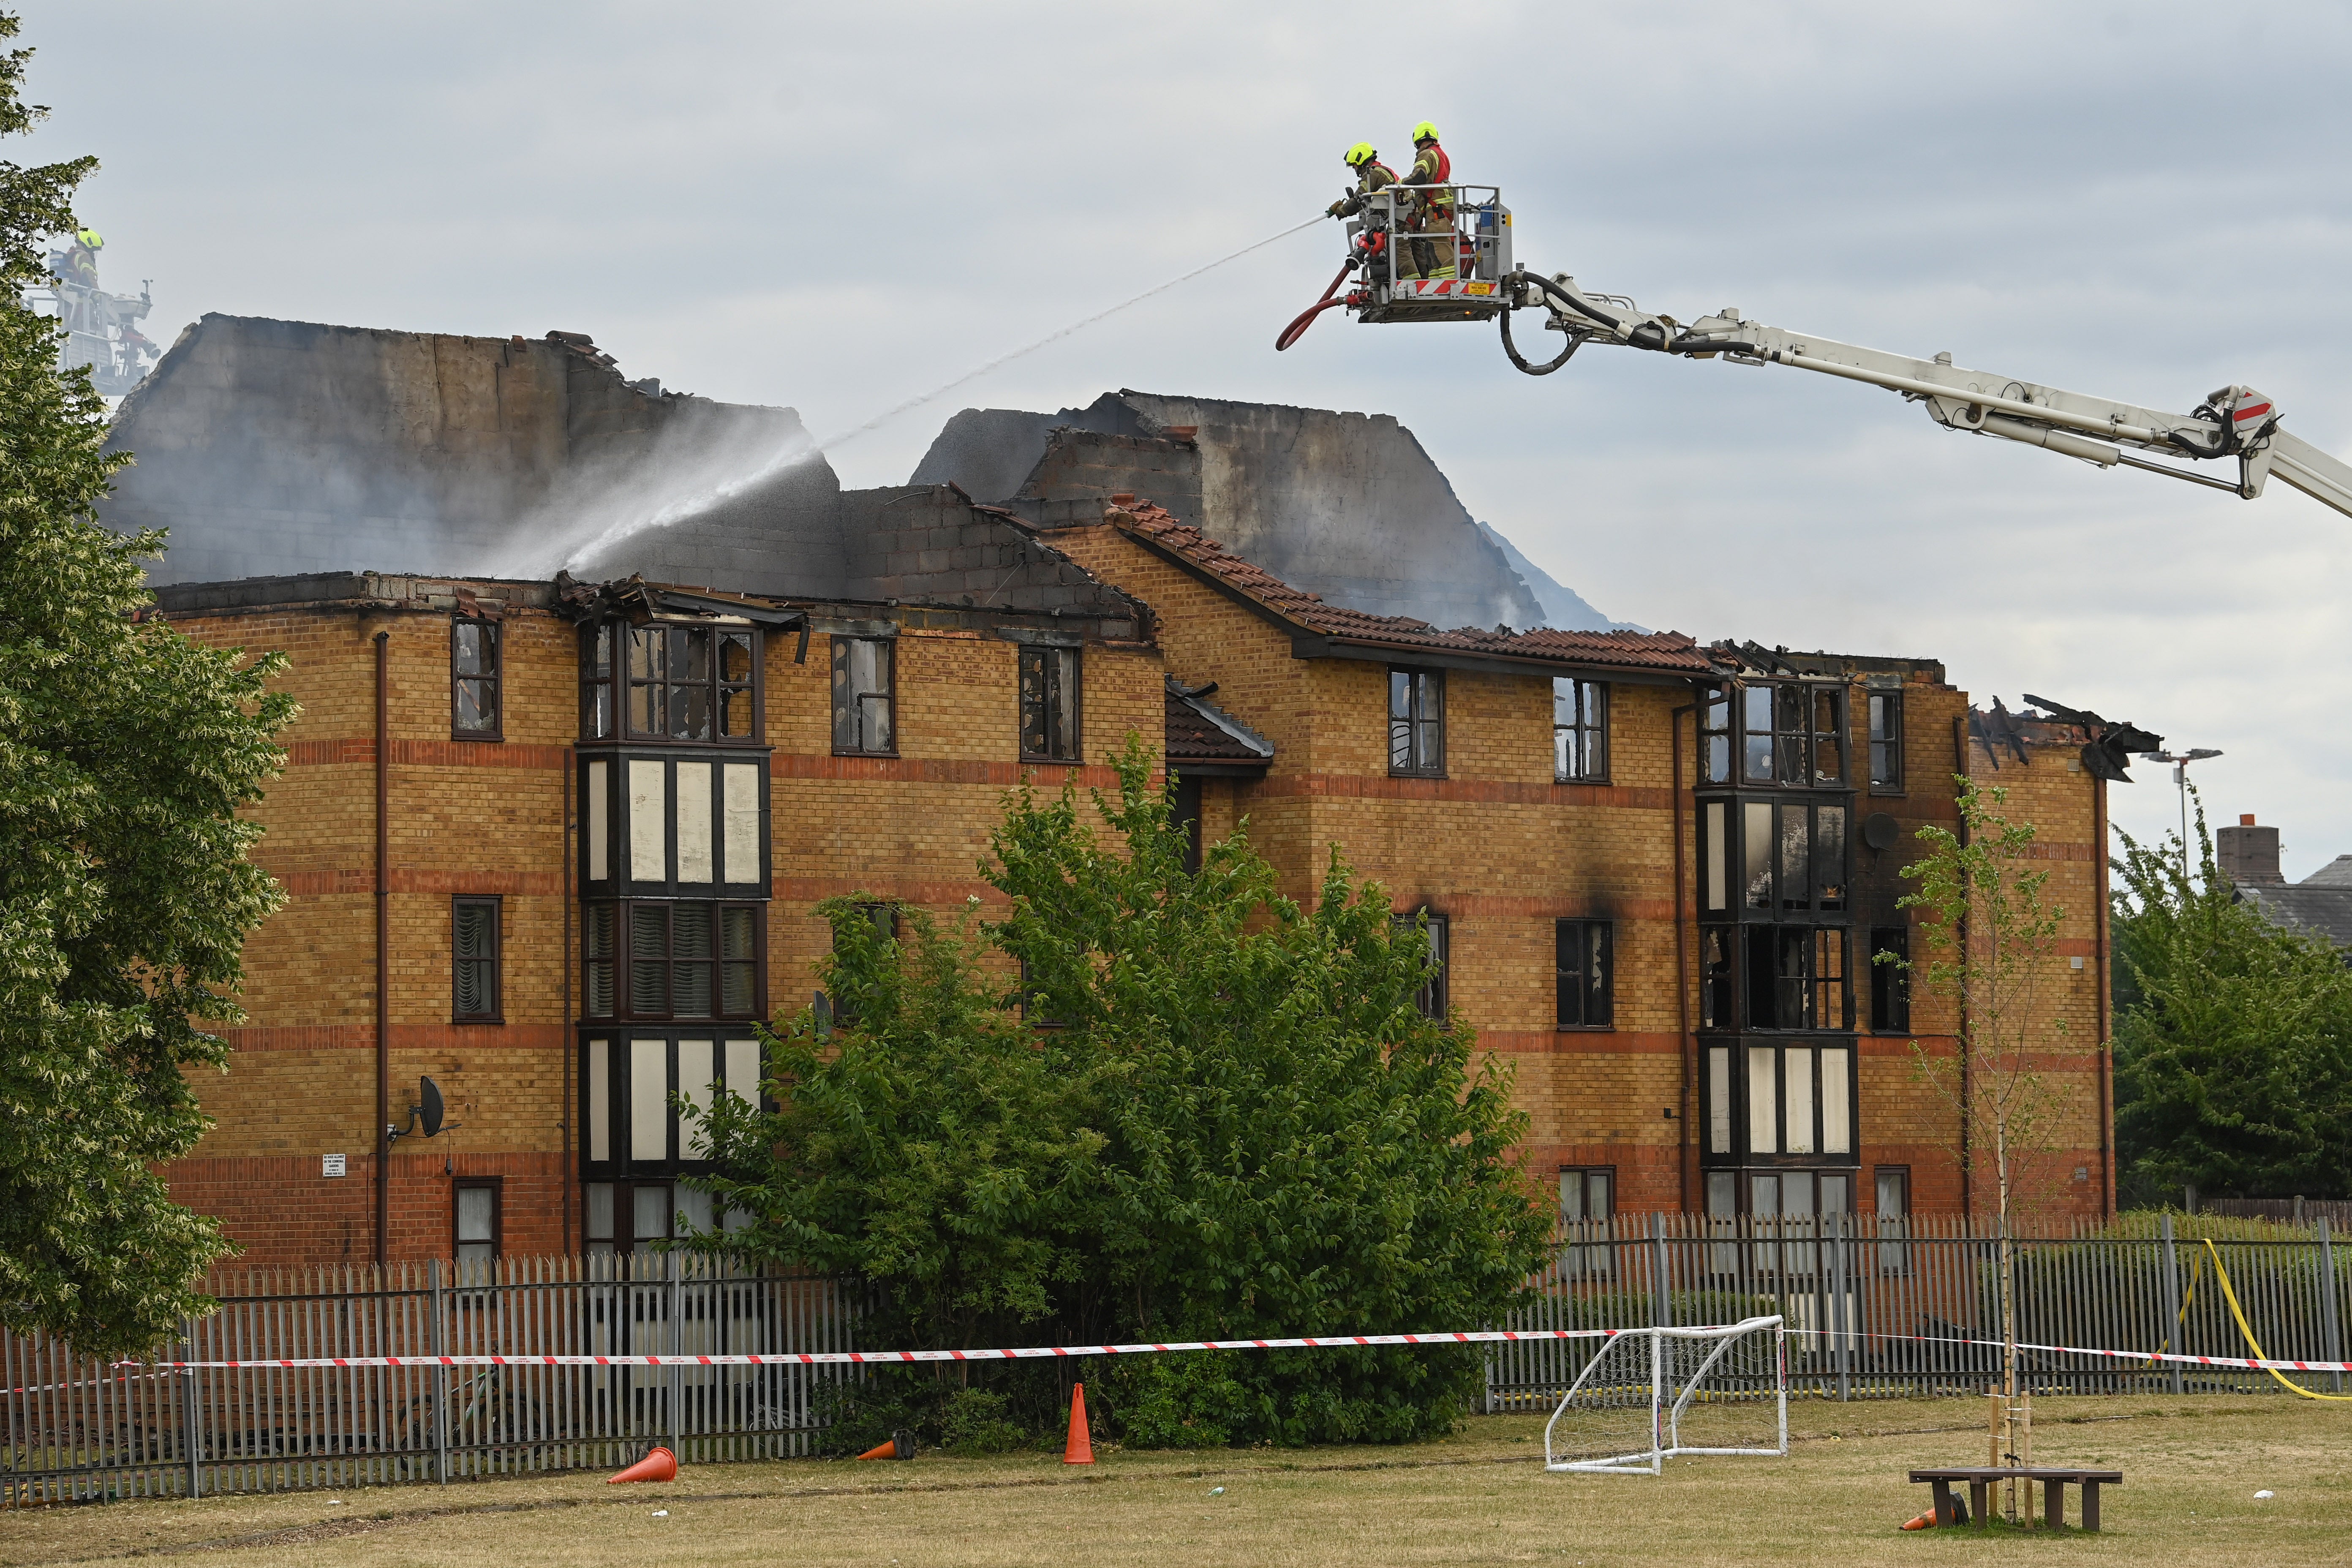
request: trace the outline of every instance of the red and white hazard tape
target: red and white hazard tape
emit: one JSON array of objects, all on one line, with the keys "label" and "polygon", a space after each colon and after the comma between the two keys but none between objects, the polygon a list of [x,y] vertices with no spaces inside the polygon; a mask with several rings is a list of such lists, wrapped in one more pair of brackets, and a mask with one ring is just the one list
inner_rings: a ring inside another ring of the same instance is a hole
[{"label": "red and white hazard tape", "polygon": [[[1380,1334],[962,1350],[653,1355],[513,1355],[369,1356],[114,1363],[124,1367],[143,1365],[177,1370],[217,1370],[517,1366],[654,1367],[859,1365],[1035,1360],[1213,1351],[1440,1345],[1604,1339],[1647,1332],[1646,1328]],[[2019,1342],[2020,1351],[2228,1369],[2315,1373],[2352,1373],[2352,1362],[2242,1358]],[[1999,1348],[2003,1342],[1948,1336],[1895,1335],[1851,1331],[1787,1327],[1782,1334]]]},{"label": "red and white hazard tape", "polygon": [[728,1366],[870,1364],[981,1362],[1144,1354],[1179,1352],[1444,1344],[1609,1338],[1636,1331],[1595,1329],[1570,1331],[1491,1331],[1446,1333],[1412,1333],[969,1350],[655,1355],[488,1355],[394,1356],[117,1363],[204,1369],[480,1366]]}]

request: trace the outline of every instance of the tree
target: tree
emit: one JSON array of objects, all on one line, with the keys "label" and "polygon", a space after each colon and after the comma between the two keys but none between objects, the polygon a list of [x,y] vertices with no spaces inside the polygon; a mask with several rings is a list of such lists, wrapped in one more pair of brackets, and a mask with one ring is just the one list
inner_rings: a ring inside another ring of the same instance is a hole
[{"label": "tree", "polygon": [[2124,834],[2112,923],[2116,958],[2116,1142],[2121,1187],[2141,1202],[2160,1201],[2191,1184],[2203,1191],[2252,1195],[2352,1194],[2352,970],[2326,937],[2274,924],[2252,906],[2236,902],[2232,886],[2220,872],[2200,801],[2196,819],[2199,876],[2186,875],[2179,837],[2147,847]]},{"label": "tree", "polygon": [[1946,997],[1957,1014],[1958,1050],[1953,1058],[1931,1058],[1916,1040],[1912,1045],[1919,1074],[1954,1115],[1961,1156],[1989,1150],[1994,1180],[1997,1247],[1996,1295],[2003,1346],[2004,1452],[2015,1454],[2018,1382],[2013,1221],[2023,1163],[2049,1144],[2062,1101],[2032,1066],[2037,1051],[2063,1040],[2067,1020],[2044,996],[2065,911],[2043,898],[2050,871],[2028,869],[2036,831],[2032,823],[2003,815],[2006,788],[1979,789],[1973,781],[1956,775],[1959,832],[1930,824],[1916,830],[1927,852],[1902,872],[1917,886],[1897,903],[1927,912],[1922,927],[1929,956],[1923,972],[1927,989]]},{"label": "tree", "polygon": [[[982,873],[1013,901],[1002,923],[947,932],[911,910],[905,943],[880,937],[856,900],[828,905],[837,947],[821,972],[845,1021],[824,1040],[807,1014],[770,1037],[771,1113],[723,1100],[707,1124],[724,1174],[710,1187],[749,1226],[697,1239],[699,1247],[859,1276],[882,1288],[884,1303],[867,1342],[932,1347],[1423,1330],[1499,1321],[1548,1256],[1551,1220],[1511,1152],[1524,1129],[1502,1068],[1475,1059],[1472,1031],[1415,1010],[1431,963],[1425,931],[1394,924],[1385,893],[1334,860],[1311,908],[1281,896],[1273,868],[1239,836],[1209,848],[1195,874],[1143,748],[1129,737],[1116,801],[1092,796],[1105,836],[1084,823],[1077,795],[1013,795]],[[1247,1353],[1106,1367],[1114,1414],[1131,1441],[1403,1440],[1448,1426],[1481,1384],[1475,1350],[1363,1350]],[[973,1387],[1052,1415],[1063,1368],[958,1368]]]},{"label": "tree", "polygon": [[[282,663],[197,648],[151,616],[139,560],[161,551],[161,534],[122,538],[98,525],[94,507],[125,458],[103,456],[104,409],[83,370],[60,374],[57,326],[21,304],[22,289],[40,276],[38,237],[75,227],[70,195],[96,162],[89,158],[28,170],[0,163],[0,1326],[59,1332],[90,1354],[145,1351],[208,1303],[196,1288],[206,1267],[229,1248],[215,1222],[173,1205],[154,1166],[188,1152],[207,1127],[183,1069],[221,1067],[226,1048],[197,1026],[236,1023],[243,939],[281,900],[273,883],[244,857],[259,830],[235,816],[283,760],[270,739],[294,709],[264,685]],[[0,134],[21,134],[46,111],[19,99],[29,49],[0,56]],[[16,35],[17,19],[0,14],[0,38]]]}]

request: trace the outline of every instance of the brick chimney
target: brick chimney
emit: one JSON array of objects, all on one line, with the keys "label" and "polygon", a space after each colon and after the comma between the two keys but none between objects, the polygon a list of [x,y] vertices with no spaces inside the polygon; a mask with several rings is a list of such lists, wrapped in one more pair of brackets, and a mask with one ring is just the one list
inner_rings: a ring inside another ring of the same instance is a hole
[{"label": "brick chimney", "polygon": [[2285,880],[2281,871],[2279,830],[2274,826],[2258,826],[2252,814],[2242,815],[2239,826],[2220,827],[2215,834],[2217,857],[2221,876],[2234,884],[2282,885]]}]

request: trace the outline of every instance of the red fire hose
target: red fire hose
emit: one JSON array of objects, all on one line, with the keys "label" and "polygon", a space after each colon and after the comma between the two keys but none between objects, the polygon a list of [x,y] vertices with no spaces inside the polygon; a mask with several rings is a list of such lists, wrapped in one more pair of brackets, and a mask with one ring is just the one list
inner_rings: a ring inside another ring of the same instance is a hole
[{"label": "red fire hose", "polygon": [[1347,302],[1344,297],[1335,297],[1339,287],[1358,264],[1352,257],[1340,269],[1319,300],[1290,322],[1277,337],[1276,346],[1277,352],[1286,351],[1297,342],[1322,311]]}]

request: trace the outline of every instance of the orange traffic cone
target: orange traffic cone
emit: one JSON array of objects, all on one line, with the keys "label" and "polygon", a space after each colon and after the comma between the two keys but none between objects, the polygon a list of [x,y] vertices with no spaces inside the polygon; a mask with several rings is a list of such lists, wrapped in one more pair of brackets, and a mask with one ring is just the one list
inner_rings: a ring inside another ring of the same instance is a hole
[{"label": "orange traffic cone", "polygon": [[675,1479],[678,1472],[677,1461],[673,1452],[665,1447],[655,1447],[641,1459],[608,1479],[607,1484],[618,1484],[627,1482],[664,1482]]},{"label": "orange traffic cone", "polygon": [[915,1446],[912,1434],[903,1429],[895,1433],[892,1437],[856,1457],[860,1460],[898,1459],[912,1459],[915,1456]]},{"label": "orange traffic cone", "polygon": [[1091,1464],[1095,1462],[1091,1446],[1089,1429],[1083,1392],[1083,1384],[1074,1384],[1068,1432],[1064,1462],[1067,1464]]}]

